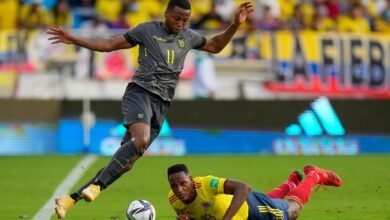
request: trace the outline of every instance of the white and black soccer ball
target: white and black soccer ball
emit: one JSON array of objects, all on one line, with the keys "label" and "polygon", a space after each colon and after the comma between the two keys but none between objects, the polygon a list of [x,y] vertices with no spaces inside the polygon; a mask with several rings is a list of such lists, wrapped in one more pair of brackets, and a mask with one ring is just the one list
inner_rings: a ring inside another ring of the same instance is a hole
[{"label": "white and black soccer ball", "polygon": [[127,220],[155,220],[156,218],[156,213],[155,209],[151,203],[145,200],[133,200],[129,205],[126,211],[126,214]]}]

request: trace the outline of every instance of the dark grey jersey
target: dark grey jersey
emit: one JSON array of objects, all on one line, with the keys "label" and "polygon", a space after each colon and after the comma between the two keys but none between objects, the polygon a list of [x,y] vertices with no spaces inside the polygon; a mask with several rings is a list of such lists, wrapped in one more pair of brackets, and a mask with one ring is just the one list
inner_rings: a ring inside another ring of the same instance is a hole
[{"label": "dark grey jersey", "polygon": [[133,78],[133,82],[134,82],[150,92],[159,95],[164,101],[171,101],[173,97],[179,79],[179,75],[183,68],[185,58],[190,49],[196,49],[202,47],[206,42],[206,38],[193,30],[185,28],[179,34],[175,35],[169,34],[163,27],[163,22],[147,22],[141,24],[130,30],[122,35],[132,46],[139,45],[139,55],[138,59],[139,67]]}]

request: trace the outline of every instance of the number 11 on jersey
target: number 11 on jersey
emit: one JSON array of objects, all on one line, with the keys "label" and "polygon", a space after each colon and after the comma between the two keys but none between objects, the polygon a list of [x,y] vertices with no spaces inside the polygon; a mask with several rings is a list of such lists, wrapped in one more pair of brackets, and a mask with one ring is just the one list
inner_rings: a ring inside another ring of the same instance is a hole
[{"label": "number 11 on jersey", "polygon": [[174,50],[167,50],[167,63],[169,64],[173,64],[174,62],[175,55]]}]

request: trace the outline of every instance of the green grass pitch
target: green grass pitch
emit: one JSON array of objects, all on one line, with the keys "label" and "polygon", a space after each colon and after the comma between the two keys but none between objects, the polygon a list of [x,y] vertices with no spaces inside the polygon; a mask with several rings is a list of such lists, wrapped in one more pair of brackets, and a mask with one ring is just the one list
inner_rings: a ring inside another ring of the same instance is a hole
[{"label": "green grass pitch", "polygon": [[[175,163],[186,163],[193,176],[198,176],[211,174],[216,176],[233,178],[250,183],[253,189],[262,192],[268,192],[284,181],[291,171],[302,168],[307,164],[313,164],[336,171],[341,176],[344,185],[340,188],[327,187],[325,192],[321,187],[317,192],[313,190],[312,196],[302,212],[300,220],[354,220],[358,219],[371,220],[390,220],[390,155],[363,155],[354,157],[294,157],[262,156],[197,156],[175,157],[144,157],[136,163],[132,171],[126,174],[101,194],[97,200],[92,203],[80,202],[68,212],[66,219],[83,220],[95,220],[120,219],[125,220],[124,214],[128,204],[135,199],[146,199],[153,203],[157,212],[157,220],[174,220],[175,216],[167,201],[167,194],[169,187],[167,183],[166,168]],[[56,188],[83,156],[25,156],[23,157],[0,157],[0,219],[31,219],[47,201]],[[105,165],[110,157],[100,157],[73,188],[72,191],[92,177],[99,168]],[[56,219],[53,215],[52,219]]]}]

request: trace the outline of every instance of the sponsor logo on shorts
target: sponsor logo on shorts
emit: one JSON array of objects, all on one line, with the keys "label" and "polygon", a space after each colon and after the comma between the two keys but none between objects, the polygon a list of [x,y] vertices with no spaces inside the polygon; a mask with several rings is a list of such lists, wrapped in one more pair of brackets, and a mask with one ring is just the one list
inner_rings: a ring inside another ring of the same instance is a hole
[{"label": "sponsor logo on shorts", "polygon": [[144,114],[142,113],[138,113],[138,118],[140,119],[144,118]]}]

